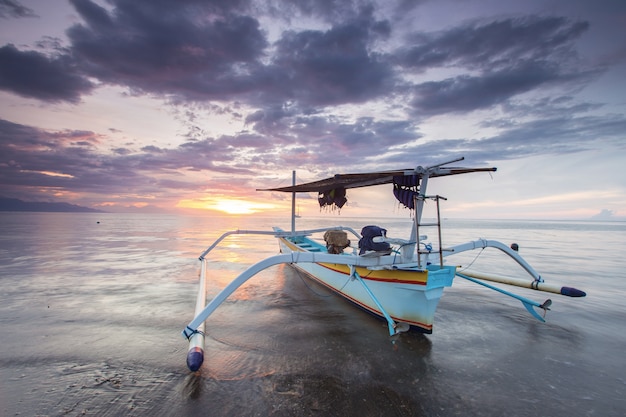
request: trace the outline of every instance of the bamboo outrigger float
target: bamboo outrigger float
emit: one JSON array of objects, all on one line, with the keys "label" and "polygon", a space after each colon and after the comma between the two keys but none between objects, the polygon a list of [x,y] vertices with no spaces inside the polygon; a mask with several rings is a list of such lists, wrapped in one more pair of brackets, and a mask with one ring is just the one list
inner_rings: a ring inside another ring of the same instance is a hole
[{"label": "bamboo outrigger float", "polygon": [[[445,287],[451,286],[456,276],[519,300],[533,317],[542,321],[552,302],[548,299],[542,304],[485,282],[494,282],[575,297],[585,297],[585,293],[577,289],[546,284],[538,273],[513,249],[497,241],[482,239],[446,248],[442,247],[439,203],[445,197],[425,195],[429,178],[479,172],[494,172],[497,168],[462,168],[445,166],[463,160],[459,159],[425,168],[420,166],[412,169],[355,174],[339,175],[320,181],[296,185],[294,173],[292,186],[262,190],[292,193],[292,215],[291,232],[276,228],[272,231],[227,231],[200,255],[202,265],[199,290],[194,318],[181,333],[189,342],[187,365],[192,372],[200,369],[204,359],[204,322],[223,301],[249,279],[261,271],[275,265],[287,263],[307,273],[310,277],[362,308],[386,320],[390,336],[411,329],[432,334],[434,314]],[[360,234],[351,228],[342,226],[300,231],[295,230],[295,193],[318,192],[320,206],[335,206],[341,208],[346,202],[345,189],[371,186],[393,183],[393,193],[399,202],[415,212],[414,222],[409,239],[388,238],[385,229],[375,226],[365,226]],[[222,240],[234,234],[272,235],[278,239],[281,254],[267,258],[251,266],[232,281],[206,305],[206,268],[207,256]],[[444,258],[463,252],[490,247],[500,250],[520,265],[532,279],[526,280],[456,271],[456,265],[445,265]],[[437,221],[428,223],[421,221],[425,200],[435,200],[437,211]],[[427,227],[436,227],[438,232],[438,246],[433,247],[419,231]],[[348,232],[359,241],[358,249],[349,245]],[[325,245],[311,237],[317,233],[324,233]]]}]

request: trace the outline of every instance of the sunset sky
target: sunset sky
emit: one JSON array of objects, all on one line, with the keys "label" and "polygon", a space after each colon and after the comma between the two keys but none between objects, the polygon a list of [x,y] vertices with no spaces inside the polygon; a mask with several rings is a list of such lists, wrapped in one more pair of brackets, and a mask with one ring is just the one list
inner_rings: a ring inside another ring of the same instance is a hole
[{"label": "sunset sky", "polygon": [[[294,169],[299,182],[317,180],[334,174],[409,168],[465,157],[462,166],[497,166],[498,172],[432,179],[428,192],[449,198],[442,209],[448,218],[626,219],[626,0],[291,0],[0,0],[0,196],[32,201],[66,202],[113,212],[204,209],[263,214],[286,213],[290,196],[254,190],[289,185]],[[340,215],[403,216],[388,187],[348,191],[348,203]],[[304,215],[319,215],[316,195],[304,195],[299,205]]]}]

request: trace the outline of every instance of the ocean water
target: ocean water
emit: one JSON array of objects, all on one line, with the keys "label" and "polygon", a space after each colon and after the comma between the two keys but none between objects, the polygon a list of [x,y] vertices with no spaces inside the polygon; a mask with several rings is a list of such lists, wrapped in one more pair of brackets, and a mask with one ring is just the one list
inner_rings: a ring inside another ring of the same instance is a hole
[{"label": "ocean water", "polygon": [[[554,300],[545,324],[534,320],[518,301],[457,278],[453,287],[446,290],[438,309],[432,336],[406,332],[392,345],[385,324],[311,282],[288,266],[271,267],[241,287],[207,321],[206,357],[202,369],[194,375],[185,368],[187,342],[179,333],[193,317],[200,264],[197,258],[219,235],[228,230],[270,230],[274,224],[289,229],[289,220],[258,217],[190,217],[165,215],[42,213],[0,213],[0,415],[7,416],[427,416],[622,416],[626,414],[626,279],[622,262],[626,254],[626,223],[613,222],[497,221],[444,220],[443,238],[445,246],[483,237],[520,245],[520,253],[550,282],[584,289],[589,296],[575,299],[513,287],[517,293],[538,301]],[[250,264],[277,253],[275,238],[235,235],[209,255],[209,299]],[[356,219],[331,214],[325,219],[298,219],[298,228],[314,228],[333,224],[360,228],[371,223],[387,228],[390,236],[405,238],[411,219]],[[514,264],[492,249],[465,254],[456,263],[463,267],[517,276]]]}]

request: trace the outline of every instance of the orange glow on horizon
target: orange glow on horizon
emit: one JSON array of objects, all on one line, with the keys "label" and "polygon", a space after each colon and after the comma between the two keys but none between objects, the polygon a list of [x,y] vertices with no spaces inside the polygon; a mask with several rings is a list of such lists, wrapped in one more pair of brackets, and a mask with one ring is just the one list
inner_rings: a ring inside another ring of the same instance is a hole
[{"label": "orange glow on horizon", "polygon": [[224,213],[233,215],[252,214],[262,210],[273,209],[278,208],[274,204],[234,198],[203,198],[201,199],[189,199],[179,201],[175,207],[189,209],[197,209],[219,211]]}]

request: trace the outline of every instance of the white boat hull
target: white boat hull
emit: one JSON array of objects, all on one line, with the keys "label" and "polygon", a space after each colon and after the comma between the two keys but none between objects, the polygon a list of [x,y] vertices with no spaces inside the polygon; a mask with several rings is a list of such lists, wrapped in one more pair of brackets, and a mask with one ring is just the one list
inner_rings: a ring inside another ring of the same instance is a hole
[{"label": "white boat hull", "polygon": [[[379,309],[379,304],[394,321],[406,323],[422,333],[432,333],[434,315],[444,288],[451,286],[456,272],[456,267],[444,266],[430,267],[424,270],[393,269],[391,261],[387,268],[378,267],[374,268],[358,267],[352,269],[346,265],[327,263],[293,263],[292,265],[304,272],[316,281],[329,288],[360,307],[382,318],[385,314]],[[303,237],[279,239],[280,250],[284,253],[307,252],[310,241],[303,245],[295,243]],[[365,283],[364,285],[350,274],[354,269]],[[378,305],[366,289],[366,285],[378,301]],[[321,251],[320,247],[312,247],[313,250]],[[339,256],[357,256],[347,254]],[[393,259],[393,254],[387,256]]]}]

